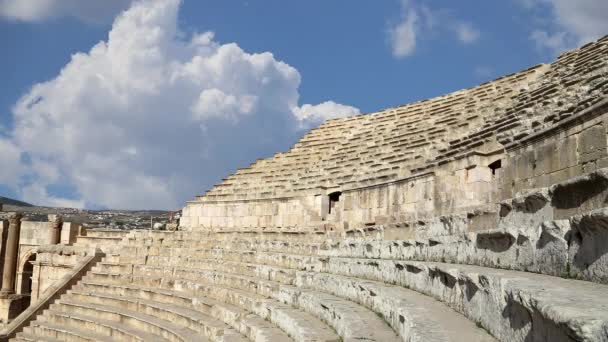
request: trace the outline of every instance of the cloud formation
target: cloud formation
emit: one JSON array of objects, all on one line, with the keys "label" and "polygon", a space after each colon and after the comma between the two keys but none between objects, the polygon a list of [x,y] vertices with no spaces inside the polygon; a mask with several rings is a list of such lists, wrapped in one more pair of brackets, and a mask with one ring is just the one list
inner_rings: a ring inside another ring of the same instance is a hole
[{"label": "cloud formation", "polygon": [[[0,181],[13,185],[26,200],[43,204],[117,208],[176,208],[236,168],[244,166],[255,159],[288,147],[301,132],[297,129],[328,117],[358,112],[357,108],[327,102],[318,106],[310,105],[298,106],[301,75],[295,68],[277,59],[270,53],[247,53],[234,43],[222,44],[216,41],[213,32],[196,33],[187,38],[176,26],[180,0],[146,0],[137,2],[115,19],[107,41],[98,42],[88,53],[76,53],[55,79],[34,85],[17,103],[13,110],[15,125],[12,138],[0,147],[28,157],[19,159],[14,173],[0,174]],[[51,191],[58,186],[73,188],[71,198],[57,198]]]},{"label": "cloud formation", "polygon": [[458,40],[466,44],[470,44],[476,42],[480,36],[480,32],[475,28],[474,28],[472,24],[468,22],[455,22],[453,28],[457,35]]},{"label": "cloud formation", "polygon": [[531,34],[531,38],[540,49],[546,49],[553,53],[557,53],[567,50],[594,40],[608,33],[608,1],[602,0],[518,0],[526,9],[538,12],[539,16],[546,17],[548,12],[550,18],[536,28]]},{"label": "cloud formation", "polygon": [[331,119],[350,116],[360,114],[360,110],[354,107],[337,103],[333,101],[326,101],[316,105],[306,104],[300,107],[293,108],[293,113],[302,126],[314,126],[326,120]]},{"label": "cloud formation", "polygon": [[13,20],[29,22],[37,22],[51,18],[62,17],[72,17],[90,23],[97,23],[106,22],[112,19],[115,15],[128,8],[132,0],[112,0],[94,1],[72,0],[0,0],[0,16]]},{"label": "cloud formation", "polygon": [[463,44],[471,44],[479,40],[481,33],[471,22],[465,21],[456,17],[451,11],[443,9],[432,9],[425,5],[419,5],[412,0],[401,0],[401,19],[397,22],[389,26],[387,33],[387,38],[390,45],[392,54],[396,58],[404,58],[413,55],[421,38],[430,38],[434,35],[450,35]]},{"label": "cloud formation", "polygon": [[392,49],[393,56],[397,58],[402,58],[413,54],[416,47],[417,31],[419,30],[418,23],[418,12],[409,1],[402,1],[402,19],[394,26],[389,28],[389,38]]},{"label": "cloud formation", "polygon": [[0,168],[0,184],[17,184],[23,171],[21,164],[21,151],[11,140],[0,136],[0,156],[2,156],[2,164]]}]

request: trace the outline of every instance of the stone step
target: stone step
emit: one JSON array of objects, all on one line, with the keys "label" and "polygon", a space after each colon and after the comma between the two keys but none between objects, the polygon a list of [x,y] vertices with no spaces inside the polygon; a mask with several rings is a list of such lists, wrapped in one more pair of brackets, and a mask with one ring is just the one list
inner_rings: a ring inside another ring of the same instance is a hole
[{"label": "stone step", "polygon": [[[294,284],[296,275],[295,269],[236,261],[223,261],[219,264],[216,259],[199,258],[182,261],[179,257],[175,263],[171,262],[166,263],[158,262],[159,260],[150,259],[148,265],[133,265],[132,274],[143,275],[170,276],[173,274],[178,274],[182,270],[211,271],[220,271],[224,273],[237,274],[248,277],[248,280],[255,281],[270,281],[282,284]],[[100,269],[105,266],[99,266]]]},{"label": "stone step", "polygon": [[131,232],[128,230],[104,229],[93,229],[89,228],[84,232],[83,236],[89,237],[110,238],[122,238],[128,235]]},{"label": "stone step", "polygon": [[374,312],[356,303],[322,292],[306,289],[301,289],[294,286],[281,286],[280,295],[287,304],[295,305],[303,309],[316,317],[320,318],[334,328],[344,341],[363,341],[396,342],[401,340],[392,328]]},{"label": "stone step", "polygon": [[166,267],[153,267],[155,272],[146,271],[146,266],[134,267],[134,276],[141,275],[146,276],[191,278],[204,279],[209,282],[221,280],[218,284],[224,286],[235,286],[242,290],[250,291],[267,296],[302,309],[316,317],[320,318],[335,329],[343,339],[363,339],[373,341],[394,341],[398,338],[391,329],[372,312],[356,304],[328,294],[311,291],[303,291],[293,286],[289,286],[282,282],[274,281],[272,276],[262,280],[254,276],[247,276],[243,270],[232,268],[225,268],[223,264],[214,263],[216,269],[194,269]]},{"label": "stone step", "polygon": [[20,332],[14,337],[9,340],[9,341],[16,342],[42,342],[40,341],[49,342],[62,342],[67,340],[62,340],[54,338],[48,337],[41,338],[41,337],[30,334],[25,334],[27,333]]},{"label": "stone step", "polygon": [[[44,340],[40,339],[37,340],[35,336],[30,335],[22,333],[19,333],[18,335],[10,339],[9,341],[16,342],[31,342],[42,341]],[[47,341],[52,342],[59,342],[62,340],[52,339],[49,338]]]},{"label": "stone step", "polygon": [[300,285],[324,291],[355,302],[365,306],[382,316],[391,327],[397,331],[403,340],[436,341],[496,341],[493,337],[485,331],[479,328],[465,317],[432,298],[401,287],[349,277],[346,277],[323,273],[301,273],[299,280]]},{"label": "stone step", "polygon": [[[350,239],[325,244],[297,242],[287,243],[268,243],[261,240],[248,243],[243,241],[227,242],[201,242],[198,247],[129,247],[130,254],[140,255],[141,259],[127,258],[134,262],[148,261],[153,264],[194,266],[198,263],[212,263],[214,259],[264,265],[283,273],[285,268],[315,270],[321,267],[329,256],[430,261],[469,264],[497,268],[541,273],[554,276],[571,277],[601,283],[608,283],[607,259],[604,254],[601,242],[605,221],[608,216],[608,209],[601,208],[560,220],[529,222],[521,228],[517,225],[502,224],[507,228],[485,230],[429,239],[409,240],[368,240]],[[580,235],[585,238],[577,240],[573,238]]]},{"label": "stone step", "polygon": [[76,243],[75,241],[74,246],[89,247],[96,247],[100,249],[105,253],[109,253],[114,254],[118,252],[121,248],[120,244],[123,238],[107,237],[95,237],[81,236],[77,236]]},{"label": "stone step", "polygon": [[[9,340],[9,341],[16,342],[33,342],[37,341],[35,336],[29,335],[30,334],[19,333],[14,337]],[[61,340],[54,340],[48,339],[53,342],[59,341]]]},{"label": "stone step", "polygon": [[550,341],[576,339],[574,340],[608,341],[608,286],[590,282],[567,279],[525,272],[502,270],[477,266],[396,260],[343,258],[329,258],[323,273],[300,272],[298,276],[298,285],[316,284],[321,285],[334,275],[353,277],[402,286],[433,297],[445,303],[481,326],[499,339],[507,341],[542,340]]},{"label": "stone step", "polygon": [[57,303],[51,305],[52,310],[68,313],[70,316],[76,313],[90,317],[95,317],[110,322],[115,322],[123,325],[129,328],[144,331],[146,332],[147,338],[164,339],[171,341],[209,341],[190,329],[175,326],[171,322],[163,320],[153,316],[107,305],[79,302],[66,295],[61,298]]},{"label": "stone step", "polygon": [[[265,319],[268,319],[279,327],[297,341],[315,340],[320,341],[340,341],[339,337],[334,331],[321,321],[308,313],[257,293],[256,289],[262,282],[249,283],[248,277],[240,277],[241,284],[236,284],[228,280],[229,276],[224,274],[224,279],[212,279],[208,277],[214,273],[207,271],[190,271],[180,270],[180,272],[166,278],[157,276],[126,276],[118,274],[99,273],[92,271],[85,277],[87,281],[97,281],[120,284],[131,283],[141,284],[148,287],[159,287],[173,289],[186,289],[197,294],[237,306],[254,313]],[[249,290],[245,290],[249,286]]]},{"label": "stone step", "polygon": [[217,259],[205,258],[189,258],[185,260],[176,256],[166,258],[175,260],[166,262],[165,258],[158,260],[153,257],[149,257],[147,265],[123,263],[118,264],[114,263],[100,263],[93,268],[94,271],[110,273],[131,274],[170,275],[174,270],[169,267],[175,265],[176,267],[193,268],[200,270],[214,270],[220,267],[225,272],[241,274],[262,279],[276,281],[285,284],[293,284],[296,276],[296,270],[292,269],[266,265],[227,260],[218,265]]},{"label": "stone step", "polygon": [[195,249],[166,248],[160,251],[155,255],[144,256],[146,251],[142,250],[120,258],[121,263],[126,264],[132,263],[137,264],[176,266],[196,267],[199,263],[212,261],[213,266],[219,260],[231,262],[249,263],[273,267],[277,270],[286,269],[302,269],[313,270],[321,268],[327,257],[323,257],[285,252],[247,250],[225,249],[218,248],[206,249],[199,248]]},{"label": "stone step", "polygon": [[102,319],[96,315],[90,316],[75,312],[66,312],[52,308],[45,311],[44,314],[38,317],[37,321],[46,324],[51,324],[60,326],[67,331],[74,332],[75,335],[84,331],[93,332],[107,337],[111,340],[130,341],[170,341],[155,335],[151,334],[139,329],[135,329],[118,322]]},{"label": "stone step", "polygon": [[[363,259],[343,258],[339,258],[333,257],[329,258],[325,257],[324,261],[327,265],[323,270],[334,273],[347,272],[341,274],[348,275],[352,275],[350,270],[354,269],[367,267],[369,270],[369,274],[356,274],[357,277],[369,279],[370,275],[375,275],[379,271],[374,271],[375,265],[383,265],[389,263],[384,272],[387,274],[401,274],[404,269],[410,271],[415,272],[419,269],[411,263],[403,260],[371,260],[367,258]],[[504,271],[484,268],[480,268],[483,272],[479,273],[482,278],[488,272],[502,272]],[[358,249],[361,251],[370,249],[370,253],[376,248],[365,245],[359,245]],[[483,323],[481,314],[471,316],[466,314],[475,321],[479,320],[481,325]],[[383,282],[394,283],[398,280],[393,279],[372,278]],[[278,255],[271,258],[266,259],[270,260],[280,261],[286,258]],[[554,281],[560,281],[563,279],[548,277],[544,281],[550,283]],[[534,277],[534,274],[526,273],[522,273],[517,277]],[[429,276],[424,281],[430,281],[438,277],[435,273],[434,278]],[[449,267],[459,268],[468,266],[452,265]],[[576,296],[579,293],[574,289],[569,290]],[[535,308],[528,308],[528,312],[534,313]],[[492,324],[491,322],[485,322],[489,328]],[[551,317],[544,317],[543,320],[551,320]],[[419,291],[424,292],[424,287],[421,286]],[[249,255],[246,250],[242,255]],[[411,286],[411,284],[405,284],[402,286]],[[338,263],[339,260],[345,260],[341,263]],[[259,252],[254,255],[264,254]],[[547,316],[544,312],[541,316]],[[582,302],[586,301],[583,296]],[[577,318],[574,314],[572,319]],[[505,332],[510,330],[505,328]],[[457,306],[462,304],[453,304]],[[511,338],[513,336],[506,334]],[[506,306],[503,302],[501,305]],[[465,292],[461,291],[461,295]],[[560,294],[559,290],[556,294]],[[434,247],[429,244],[429,247]],[[332,266],[336,264],[339,266]],[[562,293],[566,293],[564,290]],[[535,334],[540,333],[534,332]]]},{"label": "stone step", "polygon": [[94,332],[73,327],[67,327],[63,325],[54,324],[50,322],[40,321],[37,320],[32,322],[31,324],[23,329],[23,332],[18,334],[18,336],[22,334],[34,341],[70,341],[89,342],[93,341],[110,342],[115,340],[114,337],[98,334]]},{"label": "stone step", "polygon": [[[255,237],[246,238],[235,236],[227,239],[223,239],[218,235],[209,235],[200,238],[194,237],[192,239],[178,238],[170,238],[164,239],[162,244],[156,247],[164,249],[176,247],[176,248],[209,249],[220,247],[227,250],[233,249],[240,250],[244,249],[251,250],[265,250],[288,251],[297,254],[315,254],[323,250],[330,249],[332,245],[331,240],[321,242],[307,241],[287,241],[263,239],[259,239]],[[144,247],[133,240],[134,245],[130,245],[125,249],[140,247]]]},{"label": "stone step", "polygon": [[101,236],[77,236],[76,239],[76,243],[82,245],[105,244],[119,243],[122,239],[122,237],[115,237],[109,236],[111,237]]},{"label": "stone step", "polygon": [[224,303],[210,298],[193,295],[183,291],[179,291],[157,288],[149,288],[132,284],[110,284],[85,281],[79,283],[78,287],[87,291],[91,291],[118,296],[126,296],[151,300],[162,303],[176,304],[181,306],[192,307],[198,311],[208,315],[226,323],[245,335],[251,340],[257,342],[264,342],[275,341],[280,342],[293,341],[284,332],[272,324],[256,315],[242,309],[236,306]]},{"label": "stone step", "polygon": [[165,303],[161,303],[149,300],[127,296],[119,296],[88,291],[84,288],[78,286],[69,292],[71,300],[95,304],[107,305],[156,317],[201,333],[211,341],[240,342],[246,341],[247,339],[223,323],[207,315],[180,305]]}]

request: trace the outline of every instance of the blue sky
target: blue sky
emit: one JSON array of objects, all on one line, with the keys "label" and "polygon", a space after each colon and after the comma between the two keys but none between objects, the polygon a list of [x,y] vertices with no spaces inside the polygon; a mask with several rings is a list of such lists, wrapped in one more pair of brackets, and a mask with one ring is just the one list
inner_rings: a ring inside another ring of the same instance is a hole
[{"label": "blue sky", "polygon": [[419,1],[244,1],[147,0],[143,1],[116,0],[93,3],[71,0],[0,0],[0,39],[4,46],[0,61],[0,152],[4,159],[0,177],[0,194],[39,204],[96,208],[177,208],[237,168],[290,147],[304,132],[327,118],[371,112],[472,86],[539,63],[550,62],[558,53],[608,33],[608,3],[602,0]]}]

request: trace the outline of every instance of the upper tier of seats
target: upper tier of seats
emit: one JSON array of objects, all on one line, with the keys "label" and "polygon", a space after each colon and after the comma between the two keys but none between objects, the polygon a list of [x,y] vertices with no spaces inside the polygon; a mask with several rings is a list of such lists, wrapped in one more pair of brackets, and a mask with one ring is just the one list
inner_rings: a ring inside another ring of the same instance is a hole
[{"label": "upper tier of seats", "polygon": [[330,120],[309,132],[287,152],[279,153],[270,158],[260,159],[226,178],[199,198],[203,200],[231,200],[280,197],[306,193],[319,187],[345,189],[380,183],[424,172],[442,163],[459,158],[480,149],[486,152],[512,144],[529,135],[552,126],[601,100],[608,94],[608,84],[603,76],[608,75],[608,36],[562,55],[552,64],[538,66],[494,80],[476,87],[374,113]]}]

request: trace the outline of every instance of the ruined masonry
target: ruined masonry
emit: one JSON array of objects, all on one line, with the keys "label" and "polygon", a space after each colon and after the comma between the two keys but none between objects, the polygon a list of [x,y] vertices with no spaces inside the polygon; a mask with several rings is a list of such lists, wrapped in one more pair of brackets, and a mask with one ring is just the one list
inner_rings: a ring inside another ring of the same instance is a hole
[{"label": "ruined masonry", "polygon": [[[56,218],[45,224],[50,238],[31,249],[30,257],[18,257],[18,225],[25,225],[17,215],[4,225],[2,251],[4,265],[0,304],[14,302],[14,296],[32,299],[18,316],[6,314],[4,338],[16,341],[375,341],[608,341],[608,36],[562,55],[553,64],[541,65],[466,90],[369,114],[330,120],[307,134],[288,151],[258,161],[232,174],[204,194],[185,204],[177,231],[64,230],[69,223]],[[34,268],[23,272],[27,260]]]}]

